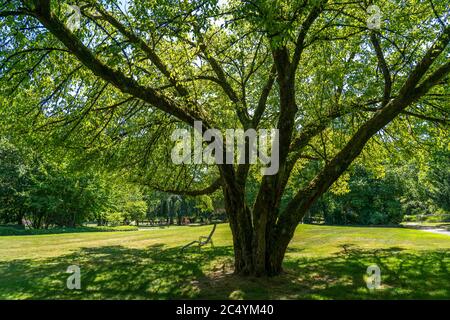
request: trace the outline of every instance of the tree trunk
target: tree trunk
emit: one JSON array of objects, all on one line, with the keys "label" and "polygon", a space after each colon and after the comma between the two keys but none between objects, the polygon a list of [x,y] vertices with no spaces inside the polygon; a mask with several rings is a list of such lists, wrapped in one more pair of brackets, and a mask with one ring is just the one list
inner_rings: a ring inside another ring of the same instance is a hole
[{"label": "tree trunk", "polygon": [[[233,197],[225,191],[225,205],[231,227],[233,238],[235,265],[235,273],[244,276],[274,276],[278,275],[283,271],[282,265],[287,248],[295,232],[298,222],[288,221],[283,223],[284,219],[277,219],[279,216],[279,196],[274,200],[270,196],[269,192],[262,192],[256,202],[253,208],[253,213],[247,206],[238,192]],[[299,213],[298,217],[302,217],[308,210],[313,201],[308,201],[308,204],[296,213]]]},{"label": "tree trunk", "polygon": [[229,211],[234,204],[226,202],[227,212],[232,213],[228,215],[233,237],[235,270],[235,274],[246,276],[274,276],[279,275],[282,271],[282,264],[288,244],[292,236],[288,234],[284,235],[278,239],[277,236],[276,224],[271,221],[261,219],[261,217],[271,217],[276,216],[271,212],[258,214],[258,219],[259,223],[252,222],[250,210],[246,205]]},{"label": "tree trunk", "polygon": [[[243,235],[236,235],[235,231],[233,232],[235,267],[235,273],[244,276],[255,276],[259,277],[264,276],[274,276],[279,275],[282,271],[282,264],[287,247],[282,245],[286,242],[278,241],[272,241],[273,228],[269,228],[270,231],[265,233],[264,236],[251,239],[247,236]],[[236,226],[232,226],[232,230],[237,227]],[[287,242],[288,244],[291,238],[289,238]]]}]

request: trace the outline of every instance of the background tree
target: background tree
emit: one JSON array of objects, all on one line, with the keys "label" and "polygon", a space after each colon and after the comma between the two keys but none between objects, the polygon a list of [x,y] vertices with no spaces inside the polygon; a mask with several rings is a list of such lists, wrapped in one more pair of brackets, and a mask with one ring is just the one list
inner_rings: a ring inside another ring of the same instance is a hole
[{"label": "background tree", "polygon": [[24,157],[17,148],[2,137],[0,140],[0,203],[2,203],[0,210],[0,221],[4,223],[16,223],[19,225],[23,225],[23,219],[27,210],[27,199],[26,195],[30,181],[29,169],[24,161]]},{"label": "background tree", "polygon": [[3,137],[0,141],[0,199],[3,204],[0,210],[0,223],[22,225],[25,220],[34,228],[65,227],[75,227],[92,220],[97,221],[101,226],[107,223],[120,224],[125,222],[138,221],[143,219],[147,210],[147,205],[138,187],[115,177],[113,173],[106,173],[90,168],[77,169],[76,161],[64,158],[48,159],[26,145],[15,144]]},{"label": "background tree", "polygon": [[389,171],[382,177],[377,177],[367,169],[360,166],[356,166],[350,175],[347,185],[348,189],[344,192],[329,192],[323,195],[312,207],[307,220],[316,219],[323,219],[324,223],[331,224],[382,225],[394,225],[398,224],[402,221],[404,213],[402,209],[402,205],[401,198],[404,194],[403,187],[400,180],[395,171]]}]

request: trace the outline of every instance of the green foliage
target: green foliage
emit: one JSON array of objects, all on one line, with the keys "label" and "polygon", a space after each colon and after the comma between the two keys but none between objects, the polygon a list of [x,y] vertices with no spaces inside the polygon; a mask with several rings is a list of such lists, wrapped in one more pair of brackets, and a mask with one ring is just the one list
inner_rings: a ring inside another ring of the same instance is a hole
[{"label": "green foliage", "polygon": [[0,139],[0,203],[2,203],[0,210],[0,221],[7,223],[13,222],[14,223],[21,222],[27,208],[27,191],[30,180],[29,169],[24,163],[23,159],[24,157],[19,150],[5,139]]},{"label": "green foliage", "polygon": [[124,220],[124,216],[123,213],[115,211],[107,212],[104,218],[105,222],[108,224],[115,226],[122,224]]},{"label": "green foliage", "polygon": [[[167,194],[162,192],[154,192],[150,195],[146,195],[146,199],[148,206],[148,218],[152,221],[164,221],[168,224],[181,224],[183,218],[189,218],[190,222],[198,222],[202,223],[210,220],[215,214],[217,210],[223,209],[220,196],[214,195],[209,196],[190,197],[171,194]],[[219,215],[216,217],[225,219],[225,217]]]},{"label": "green foliage", "polygon": [[449,183],[450,179],[449,151],[436,150],[427,153],[428,158],[422,159],[418,157],[402,160],[396,163],[365,167],[357,165],[349,173],[349,178],[338,184],[344,184],[348,188],[347,192],[337,192],[335,186],[317,202],[310,211],[310,216],[304,221],[323,221],[329,224],[359,224],[363,225],[380,224],[397,224],[401,222],[413,222],[428,221],[433,222],[447,221],[450,214],[448,204],[450,197]]},{"label": "green foliage", "polygon": [[432,157],[429,166],[430,168],[428,172],[427,179],[431,185],[430,196],[434,203],[445,212],[450,212],[450,150],[442,151],[436,151],[434,157]]},{"label": "green foliage", "polygon": [[400,198],[402,191],[401,183],[392,172],[388,172],[384,178],[377,178],[369,171],[363,167],[357,166],[352,173],[348,182],[349,192],[336,194],[330,192],[324,195],[313,207],[310,211],[310,215],[309,220],[313,219],[323,219],[325,223],[330,224],[382,225],[398,224],[402,221],[403,213]]},{"label": "green foliage", "polygon": [[37,228],[50,225],[65,226],[76,226],[86,221],[88,217],[103,209],[105,197],[99,185],[100,182],[94,174],[86,173],[75,173],[50,165],[46,165],[45,167],[41,167],[37,175],[32,176],[33,185],[29,193],[29,204],[28,211],[33,212],[32,221],[33,226]]},{"label": "green foliage", "polygon": [[417,221],[432,219],[436,221],[445,221],[446,216],[450,214],[450,208],[449,204],[450,194],[450,164],[448,160],[450,156],[450,150],[436,150],[428,154],[426,160],[420,161],[415,158],[410,159],[405,165],[399,168],[399,176],[404,186],[404,193],[402,197],[402,207],[409,220],[413,220],[415,216]]},{"label": "green foliage", "polygon": [[74,161],[70,162],[66,159],[50,159],[37,154],[29,147],[23,146],[17,147],[3,138],[0,142],[0,199],[5,205],[0,208],[0,222],[21,224],[25,223],[32,228],[48,228],[53,226],[66,227],[76,227],[89,220],[98,221],[100,225],[109,222],[116,225],[143,219],[147,210],[147,206],[138,188],[130,184],[125,183],[111,174],[106,175],[88,168],[77,170]]},{"label": "green foliage", "polygon": [[120,185],[119,190],[116,190],[116,197],[115,206],[118,211],[109,216],[109,219],[115,219],[116,224],[119,218],[117,213],[120,213],[120,223],[124,223],[128,224],[132,221],[135,221],[138,225],[139,221],[140,221],[145,219],[148,208],[147,202],[144,199],[144,197],[139,188],[130,184],[123,184],[125,185]]},{"label": "green foliage", "polygon": [[[430,216],[426,216],[424,220],[427,222],[450,222],[450,214],[441,213],[441,214],[432,215]],[[413,220],[416,221],[421,221],[419,220]]]}]

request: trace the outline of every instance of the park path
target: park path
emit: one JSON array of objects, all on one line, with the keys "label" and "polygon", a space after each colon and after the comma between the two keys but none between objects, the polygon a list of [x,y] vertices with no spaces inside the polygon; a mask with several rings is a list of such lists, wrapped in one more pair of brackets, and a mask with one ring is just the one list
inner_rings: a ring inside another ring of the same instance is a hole
[{"label": "park path", "polygon": [[442,234],[450,236],[450,231],[443,229],[433,228],[429,228],[431,229],[421,229],[424,231],[440,234]]},{"label": "park path", "polygon": [[406,228],[410,228],[418,230],[420,230],[433,233],[446,235],[450,236],[450,231],[449,229],[436,227],[430,226],[426,226],[419,224],[409,224],[405,225]]}]

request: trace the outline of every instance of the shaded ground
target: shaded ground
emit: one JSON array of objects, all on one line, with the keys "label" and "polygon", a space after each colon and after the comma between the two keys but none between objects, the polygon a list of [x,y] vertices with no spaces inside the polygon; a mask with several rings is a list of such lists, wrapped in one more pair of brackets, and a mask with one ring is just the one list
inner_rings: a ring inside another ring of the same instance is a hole
[{"label": "shaded ground", "polygon": [[[250,299],[338,299],[450,299],[450,241],[444,236],[403,229],[383,230],[367,228],[301,226],[291,245],[284,266],[286,271],[283,275],[272,278],[240,278],[232,274],[232,249],[227,226],[221,225],[217,232],[216,247],[204,248],[200,251],[194,248],[181,255],[179,245],[208,231],[210,227],[186,228],[183,233],[177,228],[152,232],[137,232],[102,234],[97,236],[93,234],[36,236],[28,250],[19,255],[3,246],[10,242],[10,248],[22,244],[18,236],[0,239],[0,299],[198,299],[215,299],[241,298]],[[367,290],[364,278],[367,266],[375,263],[381,268],[382,288],[373,292]],[[80,265],[82,290],[66,290],[67,266]],[[51,243],[57,248],[64,248],[64,253],[47,251]],[[41,252],[41,257],[37,258],[30,251]],[[8,252],[8,257],[1,254]]]}]

